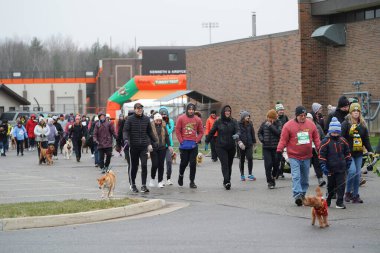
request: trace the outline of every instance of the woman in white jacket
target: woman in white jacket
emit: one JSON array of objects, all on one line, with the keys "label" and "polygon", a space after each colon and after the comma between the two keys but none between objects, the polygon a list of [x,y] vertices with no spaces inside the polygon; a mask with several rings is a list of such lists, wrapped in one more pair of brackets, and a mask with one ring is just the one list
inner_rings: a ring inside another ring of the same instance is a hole
[{"label": "woman in white jacket", "polygon": [[34,128],[34,133],[36,137],[35,139],[37,143],[38,157],[41,165],[42,160],[41,162],[40,160],[40,148],[48,148],[48,135],[50,134],[50,130],[47,126],[45,121],[44,118],[40,118],[39,120],[39,124]]}]

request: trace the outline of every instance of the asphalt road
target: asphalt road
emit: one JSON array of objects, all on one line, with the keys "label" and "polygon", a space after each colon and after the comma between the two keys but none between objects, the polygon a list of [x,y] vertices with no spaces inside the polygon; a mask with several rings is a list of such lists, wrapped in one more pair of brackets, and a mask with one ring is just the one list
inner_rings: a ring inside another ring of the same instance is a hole
[{"label": "asphalt road", "polygon": [[[151,188],[151,193],[131,195],[128,189],[126,164],[122,158],[114,156],[112,160],[113,169],[117,176],[116,197],[134,196],[164,199],[169,202],[189,203],[188,206],[169,213],[162,213],[135,219],[122,219],[90,224],[23,230],[8,232],[0,232],[0,252],[167,252],[351,252],[380,252],[380,178],[371,173],[367,177],[368,184],[359,190],[365,204],[347,204],[347,210],[329,209],[330,228],[324,229],[310,225],[310,209],[306,207],[296,207],[291,196],[291,184],[290,175],[285,179],[277,181],[277,188],[273,190],[267,189],[262,161],[254,160],[254,173],[257,178],[255,182],[240,182],[238,159],[234,163],[231,191],[225,191],[222,185],[222,178],[219,163],[212,163],[209,158],[198,168],[196,182],[199,188],[195,190],[188,188],[188,169],[186,173],[184,187],[168,186],[163,189]],[[100,174],[98,169],[93,166],[93,161],[89,155],[84,154],[81,162],[77,163],[74,159],[67,161],[61,157],[54,166],[38,166],[36,154],[27,152],[24,157],[16,157],[12,150],[7,157],[0,157],[0,203],[81,198],[98,199],[101,195],[96,186],[96,179]],[[314,191],[317,181],[311,168],[310,179],[310,195]],[[178,178],[178,164],[173,167],[173,180]],[[140,173],[136,181],[140,183]]]}]

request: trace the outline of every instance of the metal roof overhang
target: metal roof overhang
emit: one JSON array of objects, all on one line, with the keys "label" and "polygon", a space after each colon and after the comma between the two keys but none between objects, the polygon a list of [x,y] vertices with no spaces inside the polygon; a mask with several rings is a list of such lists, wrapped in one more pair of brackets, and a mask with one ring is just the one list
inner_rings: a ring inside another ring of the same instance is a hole
[{"label": "metal roof overhang", "polygon": [[336,46],[344,46],[346,43],[346,34],[345,25],[343,24],[334,24],[330,25],[322,26],[318,28],[312,33],[311,37],[316,39],[326,44]]},{"label": "metal roof overhang", "polygon": [[210,97],[196,91],[192,90],[181,90],[172,93],[159,99],[157,99],[157,101],[166,102],[185,95],[203,104],[213,103],[218,102],[218,101]]}]

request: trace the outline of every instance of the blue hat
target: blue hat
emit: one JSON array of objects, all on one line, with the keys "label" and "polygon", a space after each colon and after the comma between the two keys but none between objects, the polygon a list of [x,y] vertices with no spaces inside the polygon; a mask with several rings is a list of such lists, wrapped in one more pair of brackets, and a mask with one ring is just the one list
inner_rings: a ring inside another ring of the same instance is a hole
[{"label": "blue hat", "polygon": [[329,125],[328,133],[336,133],[341,134],[341,124],[336,117],[333,117]]}]

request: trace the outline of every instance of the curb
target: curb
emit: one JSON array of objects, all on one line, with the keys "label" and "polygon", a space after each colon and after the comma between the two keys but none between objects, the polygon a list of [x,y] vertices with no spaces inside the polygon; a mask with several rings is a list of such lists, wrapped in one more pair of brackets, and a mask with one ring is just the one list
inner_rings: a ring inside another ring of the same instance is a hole
[{"label": "curb", "polygon": [[145,202],[135,204],[122,207],[99,210],[69,214],[56,215],[42,216],[28,217],[16,218],[5,218],[0,220],[0,231],[6,231],[23,229],[49,227],[69,225],[95,222],[108,220],[113,219],[126,217],[151,211],[159,209],[165,206],[165,200],[159,199],[153,199]]}]

